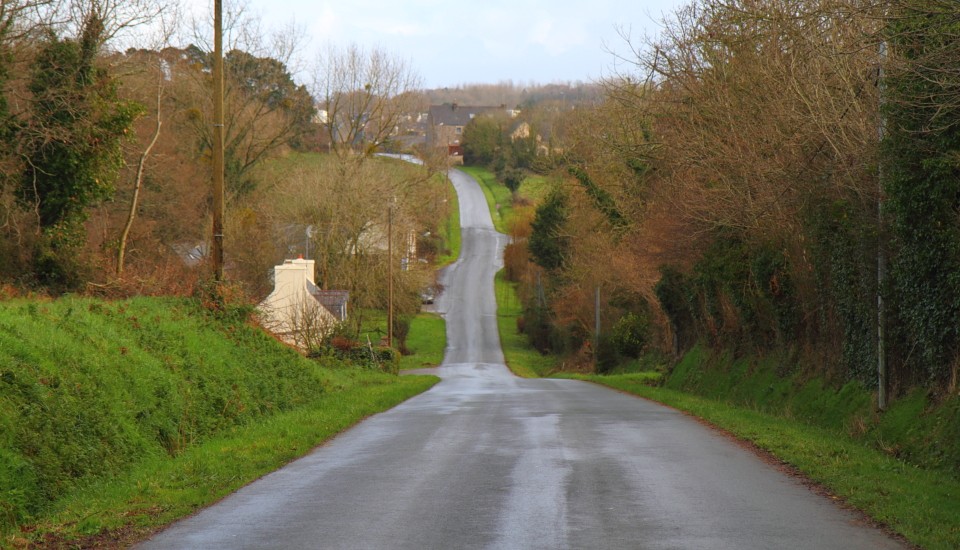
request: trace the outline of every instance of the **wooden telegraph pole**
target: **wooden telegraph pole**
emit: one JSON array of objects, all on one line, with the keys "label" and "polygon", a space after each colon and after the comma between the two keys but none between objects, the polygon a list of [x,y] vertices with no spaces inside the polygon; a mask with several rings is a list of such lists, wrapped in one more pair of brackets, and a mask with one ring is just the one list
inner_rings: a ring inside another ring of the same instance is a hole
[{"label": "wooden telegraph pole", "polygon": [[[878,385],[878,409],[882,411],[887,409],[888,368],[886,354],[886,311],[884,299],[884,287],[886,283],[886,274],[887,270],[884,237],[884,167],[882,157],[878,165],[877,225],[878,229],[877,238],[877,363]],[[879,63],[878,80],[880,108],[880,115],[878,127],[878,140],[882,143],[885,136],[885,122],[882,110],[885,89],[884,74],[884,66],[887,56],[887,45],[884,40],[880,45],[879,52]]]},{"label": "wooden telegraph pole", "polygon": [[392,238],[393,212],[393,204],[391,203],[388,208],[387,242],[388,252],[388,296],[387,341],[388,347],[392,348],[393,344],[393,261]]},{"label": "wooden telegraph pole", "polygon": [[212,253],[214,265],[214,277],[219,284],[223,279],[224,257],[223,245],[224,205],[224,106],[223,98],[224,80],[222,41],[222,0],[214,0],[214,87],[213,92],[214,106],[213,139],[212,149],[213,157],[213,236]]}]

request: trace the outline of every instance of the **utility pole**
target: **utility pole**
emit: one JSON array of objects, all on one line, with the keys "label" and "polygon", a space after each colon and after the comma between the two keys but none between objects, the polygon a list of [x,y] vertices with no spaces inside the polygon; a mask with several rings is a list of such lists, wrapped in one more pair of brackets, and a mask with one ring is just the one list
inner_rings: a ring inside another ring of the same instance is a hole
[{"label": "utility pole", "polygon": [[223,246],[224,206],[224,106],[223,99],[224,81],[222,35],[222,0],[214,0],[214,88],[213,92],[214,104],[213,139],[213,238],[212,251],[215,282],[223,282],[224,254]]},{"label": "utility pole", "polygon": [[393,262],[392,239],[393,211],[393,204],[391,203],[388,208],[388,223],[387,236],[388,258],[388,300],[387,331],[387,339],[388,347],[393,347]]},{"label": "utility pole", "polygon": [[600,341],[601,326],[600,303],[600,287],[597,285],[595,295],[595,340],[597,344],[597,349],[599,349]]},{"label": "utility pole", "polygon": [[594,314],[593,343],[594,341],[593,352],[593,361],[594,367],[596,367],[600,352],[600,286],[597,284],[597,293],[594,302],[593,310]]},{"label": "utility pole", "polygon": [[[886,321],[885,316],[885,306],[883,294],[886,276],[886,257],[884,247],[884,177],[883,160],[881,155],[878,165],[878,172],[877,225],[878,229],[877,246],[877,352],[878,396],[878,409],[882,411],[887,407],[888,368],[886,359],[885,330]],[[885,122],[882,110],[884,99],[885,85],[884,80],[884,66],[887,56],[887,43],[882,41],[879,48],[879,69],[878,73],[879,105],[878,139],[881,144],[885,136]]]},{"label": "utility pole", "polygon": [[538,310],[542,310],[545,306],[545,297],[542,280],[542,273],[539,269],[537,272],[537,288]]}]

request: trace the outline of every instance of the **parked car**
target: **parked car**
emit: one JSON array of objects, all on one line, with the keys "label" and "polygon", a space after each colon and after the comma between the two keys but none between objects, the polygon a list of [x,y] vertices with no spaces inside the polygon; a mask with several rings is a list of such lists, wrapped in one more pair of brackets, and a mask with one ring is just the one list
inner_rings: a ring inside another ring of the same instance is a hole
[{"label": "parked car", "polygon": [[433,304],[435,300],[436,296],[436,290],[434,286],[429,286],[424,288],[421,292],[421,302],[424,304]]}]

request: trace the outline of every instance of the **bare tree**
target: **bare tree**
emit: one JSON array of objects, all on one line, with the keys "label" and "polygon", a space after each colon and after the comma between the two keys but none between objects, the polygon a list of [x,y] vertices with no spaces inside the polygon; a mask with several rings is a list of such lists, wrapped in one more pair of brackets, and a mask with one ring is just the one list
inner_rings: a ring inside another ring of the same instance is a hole
[{"label": "bare tree", "polygon": [[140,28],[155,21],[165,13],[170,14],[178,6],[174,0],[71,0],[70,5],[71,21],[85,21],[94,15],[106,22],[102,38],[103,43],[119,38],[125,33],[135,28]]},{"label": "bare tree", "polygon": [[[799,208],[810,194],[858,196],[868,199],[877,192],[862,158],[875,158],[878,114],[875,83],[877,62],[876,37],[880,22],[872,13],[851,9],[857,2],[838,0],[759,2],[752,0],[708,0],[681,10],[667,26],[664,35],[640,54],[638,65],[657,90],[643,105],[664,146],[659,148],[665,185],[672,186],[667,196],[684,202],[682,210],[705,227],[732,227],[758,235],[797,235]],[[613,85],[620,92],[633,84],[624,80]]]},{"label": "bare tree", "polygon": [[154,58],[153,62],[156,78],[154,128],[145,146],[138,157],[133,183],[133,193],[131,199],[126,221],[121,232],[117,245],[116,268],[116,276],[121,277],[123,273],[127,243],[136,215],[139,206],[140,192],[143,184],[147,161],[158,141],[163,123],[163,101],[166,89],[167,72],[168,64],[162,57],[161,50],[168,44],[179,17],[178,13],[172,10],[168,12],[159,14],[160,24],[154,43],[153,51],[149,55]]},{"label": "bare tree", "polygon": [[[594,109],[581,108],[563,118],[565,159],[578,167],[576,182],[569,179],[571,214],[565,229],[572,244],[552,309],[560,325],[571,320],[585,330],[590,322],[590,289],[596,284],[629,296],[640,296],[656,310],[658,301],[653,289],[665,264],[685,270],[700,260],[704,247],[715,239],[744,239],[750,246],[769,245],[786,256],[795,293],[807,318],[817,318],[820,302],[814,282],[814,248],[810,218],[826,205],[847,205],[869,225],[876,210],[879,104],[876,82],[884,3],[871,0],[699,0],[666,19],[664,31],[620,60],[621,72],[604,81],[605,101]],[[610,231],[610,211],[630,222],[619,231]],[[718,309],[734,322],[730,304],[718,303]],[[669,341],[662,312],[654,311]]]},{"label": "bare tree", "polygon": [[[259,20],[244,3],[227,3],[224,16],[225,84],[224,95],[226,122],[224,130],[228,203],[255,186],[249,172],[264,160],[290,146],[295,146],[310,129],[314,112],[313,99],[304,86],[295,83],[290,65],[296,61],[295,55],[302,39],[302,32],[293,27],[271,32],[262,31]],[[196,135],[201,156],[208,155],[212,147],[211,97],[209,91],[210,68],[212,64],[207,20],[194,20],[193,25],[193,45],[185,49],[173,63],[174,78],[177,82],[176,96],[182,115],[181,121]]]},{"label": "bare tree", "polygon": [[[952,0],[891,0],[885,8],[886,18],[896,30],[896,35],[888,37],[904,46],[904,51],[891,51],[887,69],[891,75],[907,75],[930,86],[917,89],[914,94],[904,94],[902,89],[897,100],[919,110],[928,110],[934,114],[928,125],[931,130],[945,129],[957,123],[956,118],[948,115],[960,108],[960,75],[957,70],[956,46],[960,39],[957,22],[960,17],[960,4]],[[924,25],[901,25],[911,19],[924,21]],[[937,40],[929,40],[933,36],[938,36]]]},{"label": "bare tree", "polygon": [[315,70],[313,87],[322,109],[321,119],[332,151],[342,158],[357,153],[361,159],[377,151],[398,129],[404,116],[420,112],[423,99],[418,92],[421,86],[421,79],[404,60],[393,57],[384,50],[377,48],[367,51],[355,44],[343,49],[330,46],[320,58]]},{"label": "bare tree", "polygon": [[[278,184],[271,189],[269,203],[251,197],[251,202],[260,206],[261,215],[269,216],[278,228],[313,226],[310,241],[311,256],[317,260],[317,285],[326,289],[342,289],[350,291],[352,310],[351,323],[358,328],[365,308],[384,307],[386,303],[388,267],[387,248],[388,229],[387,206],[395,196],[393,224],[395,302],[398,313],[413,313],[419,306],[419,290],[429,282],[429,272],[418,269],[411,242],[443,217],[439,212],[448,205],[434,196],[446,187],[446,182],[439,178],[427,179],[421,185],[409,186],[404,184],[427,169],[384,159],[372,159],[343,172],[341,162],[335,157],[325,157],[319,161],[292,167],[276,179]],[[411,269],[402,272],[398,266],[402,257],[407,257]],[[296,229],[297,240],[302,239],[302,229]]]}]

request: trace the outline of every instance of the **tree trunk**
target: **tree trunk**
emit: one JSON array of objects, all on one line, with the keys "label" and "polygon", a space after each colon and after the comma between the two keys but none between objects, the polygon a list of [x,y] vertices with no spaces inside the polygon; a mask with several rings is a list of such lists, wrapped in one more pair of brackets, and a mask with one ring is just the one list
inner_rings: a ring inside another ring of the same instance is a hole
[{"label": "tree trunk", "polygon": [[142,184],[146,161],[150,153],[157,142],[162,127],[161,106],[163,91],[163,71],[158,62],[158,78],[156,108],[156,124],[151,140],[140,156],[135,179],[134,191],[125,225],[119,240],[117,252],[116,277],[121,278],[123,271],[127,240],[135,218],[139,199],[139,195]]}]

